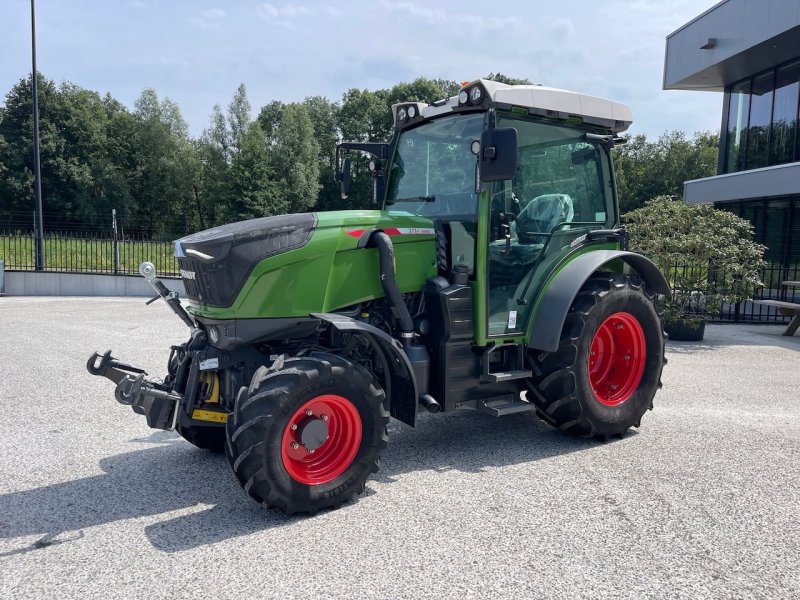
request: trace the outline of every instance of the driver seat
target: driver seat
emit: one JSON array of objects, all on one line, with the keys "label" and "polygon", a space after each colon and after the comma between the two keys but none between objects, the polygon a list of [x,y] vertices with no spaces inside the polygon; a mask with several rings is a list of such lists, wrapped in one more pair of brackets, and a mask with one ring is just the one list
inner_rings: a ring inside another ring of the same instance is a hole
[{"label": "driver seat", "polygon": [[538,235],[540,234],[549,234],[559,223],[571,222],[574,217],[573,199],[567,194],[556,193],[537,196],[525,205],[516,219],[516,231],[519,242],[525,244],[543,244],[547,243],[548,235]]}]

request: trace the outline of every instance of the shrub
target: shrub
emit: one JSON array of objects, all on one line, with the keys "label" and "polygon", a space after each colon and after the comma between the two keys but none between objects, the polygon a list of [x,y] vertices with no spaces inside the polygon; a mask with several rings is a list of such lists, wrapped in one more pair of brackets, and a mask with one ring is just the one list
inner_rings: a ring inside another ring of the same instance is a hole
[{"label": "shrub", "polygon": [[630,249],[649,257],[668,279],[673,296],[664,300],[664,320],[666,324],[675,323],[698,325],[710,315],[720,311],[724,303],[740,302],[749,298],[756,287],[763,285],[759,278],[759,272],[764,266],[764,246],[753,241],[753,228],[749,222],[729,212],[715,209],[708,205],[690,204],[671,196],[659,196],[647,202],[644,206],[625,215],[624,220],[630,236]]}]

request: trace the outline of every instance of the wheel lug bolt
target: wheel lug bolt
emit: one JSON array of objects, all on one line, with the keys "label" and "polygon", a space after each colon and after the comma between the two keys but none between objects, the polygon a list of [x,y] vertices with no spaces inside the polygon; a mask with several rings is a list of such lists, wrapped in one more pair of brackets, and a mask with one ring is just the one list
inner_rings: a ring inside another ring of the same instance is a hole
[{"label": "wheel lug bolt", "polygon": [[293,442],[291,445],[291,448],[296,450],[297,448],[298,450],[299,444],[297,442]]},{"label": "wheel lug bolt", "polygon": [[291,430],[297,430],[298,427],[297,424],[293,424],[295,423],[291,424]]},{"label": "wheel lug bolt", "polygon": [[328,416],[324,414],[323,415],[322,413],[321,418],[323,421],[328,421]]},{"label": "wheel lug bolt", "polygon": [[309,409],[308,408],[305,412],[306,415],[308,416],[312,416],[313,412]]},{"label": "wheel lug bolt", "polygon": [[614,391],[617,389],[617,386],[612,384],[610,387],[611,390]]},{"label": "wheel lug bolt", "polygon": [[621,323],[617,325],[617,329],[619,330],[623,329],[623,325]]},{"label": "wheel lug bolt", "polygon": [[312,454],[316,451],[314,450],[313,450],[308,451]]}]

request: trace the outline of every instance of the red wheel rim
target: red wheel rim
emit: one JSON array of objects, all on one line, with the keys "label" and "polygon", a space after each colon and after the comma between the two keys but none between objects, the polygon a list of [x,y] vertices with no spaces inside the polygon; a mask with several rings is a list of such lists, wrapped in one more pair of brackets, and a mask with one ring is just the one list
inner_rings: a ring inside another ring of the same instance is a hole
[{"label": "red wheel rim", "polygon": [[[281,454],[284,467],[290,476],[299,483],[309,485],[320,485],[332,481],[346,471],[356,456],[362,439],[362,425],[359,413],[354,404],[342,396],[328,394],[315,397],[304,404],[294,413],[286,427],[282,439]],[[302,431],[311,424],[319,430],[322,422],[327,426],[327,438],[316,448],[311,444],[311,451],[303,443]]]},{"label": "red wheel rim", "polygon": [[591,343],[588,365],[590,383],[597,401],[606,406],[618,406],[627,401],[634,393],[638,387],[644,371],[646,356],[646,344],[643,330],[638,320],[632,315],[626,312],[618,312],[610,316],[600,325]]}]

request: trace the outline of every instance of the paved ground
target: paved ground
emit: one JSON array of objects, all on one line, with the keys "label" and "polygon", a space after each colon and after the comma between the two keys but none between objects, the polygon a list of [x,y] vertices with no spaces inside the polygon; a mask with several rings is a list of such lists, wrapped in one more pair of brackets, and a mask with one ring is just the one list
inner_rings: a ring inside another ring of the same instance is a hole
[{"label": "paved ground", "polygon": [[106,299],[0,298],[0,598],[429,597],[739,597],[798,598],[800,592],[800,338],[781,338],[779,327],[709,326],[704,344],[669,343],[663,388],[639,432],[606,444],[571,439],[523,417],[500,420],[471,413],[423,417],[417,431],[393,423],[381,473],[369,481],[366,494],[338,509],[310,518],[288,518],[255,505],[240,490],[223,458],[197,450],[170,433],[149,431],[142,418],[112,401],[110,383],[87,375],[83,363],[92,350],[114,349],[116,355],[161,374],[169,343],[183,341],[185,327],[160,303],[146,308],[141,300]]}]

